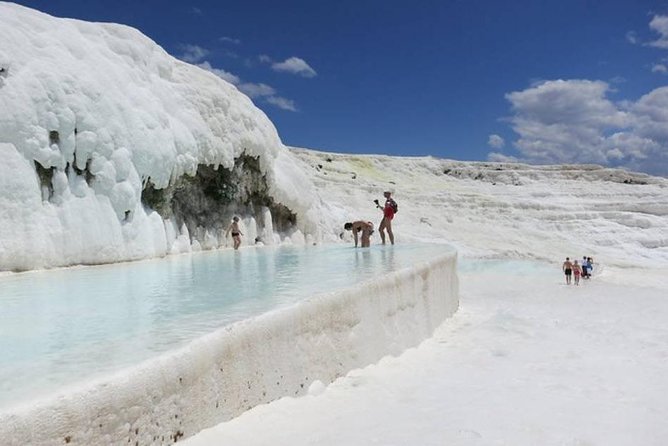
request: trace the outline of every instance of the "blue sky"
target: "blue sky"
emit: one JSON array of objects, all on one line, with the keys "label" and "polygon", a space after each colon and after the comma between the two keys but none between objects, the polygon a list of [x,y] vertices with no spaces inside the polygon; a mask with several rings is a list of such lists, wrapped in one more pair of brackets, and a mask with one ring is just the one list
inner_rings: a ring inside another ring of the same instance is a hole
[{"label": "blue sky", "polygon": [[172,54],[215,72],[251,96],[275,124],[285,144],[328,151],[404,155],[426,155],[465,160],[516,160],[541,163],[564,162],[591,162],[668,175],[668,115],[661,110],[668,109],[668,3],[648,0],[464,1],[234,1],[142,1],[50,0],[18,2],[56,16],[126,24],[139,29]]}]

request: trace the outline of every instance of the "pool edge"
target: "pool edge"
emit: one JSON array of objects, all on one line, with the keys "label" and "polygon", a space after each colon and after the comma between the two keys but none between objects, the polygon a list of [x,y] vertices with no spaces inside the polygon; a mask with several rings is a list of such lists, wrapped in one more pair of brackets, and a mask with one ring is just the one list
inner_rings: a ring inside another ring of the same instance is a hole
[{"label": "pool edge", "polygon": [[304,395],[314,380],[329,383],[353,369],[371,364],[388,355],[395,355],[431,336],[436,327],[458,309],[457,253],[451,247],[445,254],[396,272],[389,273],[344,290],[319,295],[293,306],[237,323],[200,338],[182,348],[143,363],[127,372],[70,393],[23,408],[17,412],[0,414],[0,436],[8,445],[95,444],[170,444],[234,417],[259,404],[267,403],[282,397]]}]

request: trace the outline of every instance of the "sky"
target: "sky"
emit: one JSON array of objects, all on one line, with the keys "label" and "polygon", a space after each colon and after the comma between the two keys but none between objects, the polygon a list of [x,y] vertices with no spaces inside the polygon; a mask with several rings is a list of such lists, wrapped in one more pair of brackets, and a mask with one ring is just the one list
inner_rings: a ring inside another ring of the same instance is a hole
[{"label": "sky", "polygon": [[161,1],[38,0],[17,2],[56,16],[125,24],[139,29],[176,57],[214,72],[246,93],[272,120],[285,144],[333,152],[424,155],[462,160],[519,161],[535,163],[592,163],[622,167],[668,176],[668,101],[668,3],[650,0],[577,0],[500,2],[495,0],[405,2],[401,1],[254,1],[234,2],[201,0],[193,2]]}]

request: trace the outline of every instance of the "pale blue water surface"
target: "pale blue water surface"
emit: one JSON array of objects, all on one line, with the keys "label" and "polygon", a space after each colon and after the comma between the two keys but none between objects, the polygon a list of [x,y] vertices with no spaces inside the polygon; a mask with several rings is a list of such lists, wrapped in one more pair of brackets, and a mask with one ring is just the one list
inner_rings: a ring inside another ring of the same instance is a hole
[{"label": "pale blue water surface", "polygon": [[184,344],[202,335],[234,322],[294,303],[319,293],[342,289],[384,273],[405,268],[447,252],[450,248],[440,245],[413,244],[356,249],[350,246],[289,247],[212,251],[137,262],[14,274],[0,277],[0,411],[4,407],[54,391],[63,386],[118,370]]}]

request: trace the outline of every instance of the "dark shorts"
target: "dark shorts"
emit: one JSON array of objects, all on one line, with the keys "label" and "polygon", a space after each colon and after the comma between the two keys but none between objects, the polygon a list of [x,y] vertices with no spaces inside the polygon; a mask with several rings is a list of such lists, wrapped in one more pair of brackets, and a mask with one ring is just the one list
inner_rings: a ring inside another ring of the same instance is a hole
[{"label": "dark shorts", "polygon": [[231,233],[232,237],[236,237],[240,236],[240,233],[238,232],[233,232]]},{"label": "dark shorts", "polygon": [[566,269],[564,270],[565,274],[565,275],[570,276],[572,274],[572,270],[570,269]]}]

